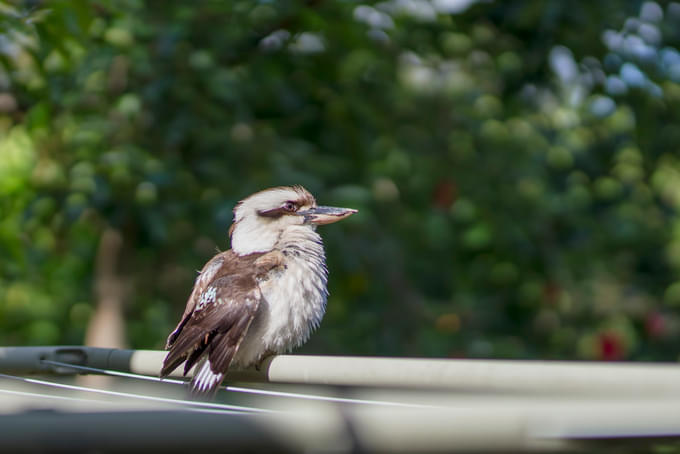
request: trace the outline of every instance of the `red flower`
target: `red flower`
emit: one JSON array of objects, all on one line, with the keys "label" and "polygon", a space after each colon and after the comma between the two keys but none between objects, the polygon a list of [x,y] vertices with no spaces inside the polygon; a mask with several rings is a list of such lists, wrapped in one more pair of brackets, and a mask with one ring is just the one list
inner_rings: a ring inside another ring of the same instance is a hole
[{"label": "red flower", "polygon": [[610,332],[607,332],[600,335],[598,339],[599,347],[599,359],[609,361],[622,360],[625,354],[623,342],[618,334]]}]

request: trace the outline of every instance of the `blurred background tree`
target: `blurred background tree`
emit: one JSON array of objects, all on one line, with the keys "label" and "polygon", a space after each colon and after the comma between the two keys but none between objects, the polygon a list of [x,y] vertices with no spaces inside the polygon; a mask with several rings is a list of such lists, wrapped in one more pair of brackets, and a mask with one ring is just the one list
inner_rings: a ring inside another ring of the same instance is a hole
[{"label": "blurred background tree", "polygon": [[281,184],[303,184],[323,203],[359,208],[361,214],[323,230],[331,272],[328,314],[303,352],[423,356],[678,360],[680,327],[680,3],[630,2],[477,2],[473,0],[391,0],[379,3],[296,1],[181,2],[26,0],[0,3],[0,345],[65,343],[160,348],[180,314],[196,273],[217,248],[228,249],[227,230],[235,202],[258,189]]}]

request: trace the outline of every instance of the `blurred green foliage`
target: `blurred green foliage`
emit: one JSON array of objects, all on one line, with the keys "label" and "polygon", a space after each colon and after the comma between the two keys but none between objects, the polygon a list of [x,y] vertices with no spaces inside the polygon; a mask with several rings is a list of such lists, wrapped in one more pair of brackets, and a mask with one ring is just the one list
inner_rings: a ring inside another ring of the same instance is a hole
[{"label": "blurred green foliage", "polygon": [[232,208],[241,197],[274,184],[303,184],[323,203],[358,208],[361,214],[323,230],[331,273],[328,312],[321,327],[303,351],[323,353],[479,357],[677,360],[680,330],[680,5],[649,2],[478,2],[395,0],[370,5],[355,2],[287,1],[181,2],[27,0],[0,4],[0,344],[80,343],[93,307],[94,262],[100,235],[107,227],[120,231],[125,244],[119,271],[131,287],[126,307],[127,337],[134,348],[159,348],[180,315],[197,269],[219,248],[225,249]]}]

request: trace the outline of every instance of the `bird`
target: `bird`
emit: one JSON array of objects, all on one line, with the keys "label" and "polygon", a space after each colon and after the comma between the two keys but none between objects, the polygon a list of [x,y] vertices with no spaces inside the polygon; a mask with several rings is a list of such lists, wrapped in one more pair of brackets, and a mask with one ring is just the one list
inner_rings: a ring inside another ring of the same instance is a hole
[{"label": "bird", "polygon": [[234,217],[229,230],[231,249],[219,253],[207,262],[199,273],[179,323],[166,339],[167,352],[160,373],[161,378],[166,377],[184,362],[183,376],[196,366],[189,386],[193,396],[200,397],[214,396],[230,367],[246,368],[260,363],[266,356],[288,352],[304,343],[319,325],[325,312],[328,293],[327,287],[328,273],[322,239],[316,231],[317,226],[337,222],[357,212],[353,209],[317,205],[315,198],[302,185],[274,187],[257,192],[238,202],[233,211]]}]

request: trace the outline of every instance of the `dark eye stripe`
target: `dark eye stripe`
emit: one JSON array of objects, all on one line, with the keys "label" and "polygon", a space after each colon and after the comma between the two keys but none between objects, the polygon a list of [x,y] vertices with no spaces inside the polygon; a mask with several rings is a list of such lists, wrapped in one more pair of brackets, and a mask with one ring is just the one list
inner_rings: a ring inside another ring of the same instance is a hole
[{"label": "dark eye stripe", "polygon": [[258,215],[265,217],[279,217],[285,214],[295,213],[299,209],[297,202],[291,201],[287,201],[281,206],[273,209],[267,210],[262,210],[258,211]]}]

